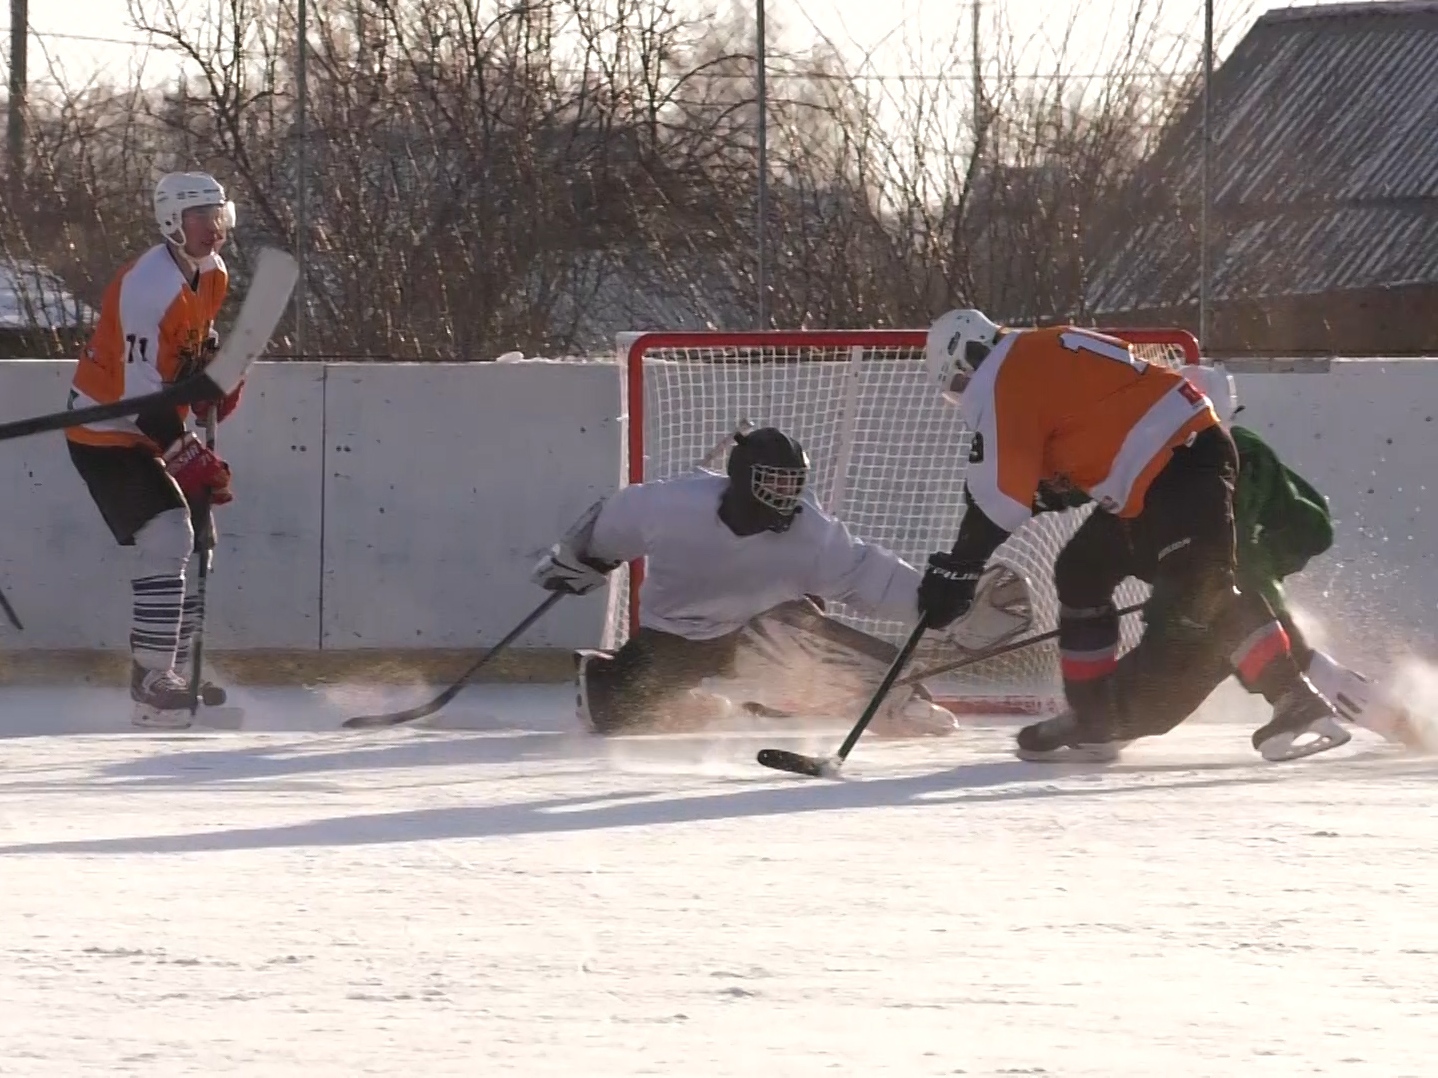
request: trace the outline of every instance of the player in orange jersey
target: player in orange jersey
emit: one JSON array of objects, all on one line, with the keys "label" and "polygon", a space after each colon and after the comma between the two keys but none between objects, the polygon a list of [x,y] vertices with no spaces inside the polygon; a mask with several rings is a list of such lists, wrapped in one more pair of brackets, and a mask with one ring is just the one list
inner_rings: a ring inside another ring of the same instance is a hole
[{"label": "player in orange jersey", "polygon": [[[136,551],[132,580],[131,689],[134,725],[171,728],[189,725],[187,667],[191,637],[202,616],[197,595],[186,596],[186,569],[194,550],[207,557],[213,545],[213,523],[207,507],[232,501],[229,466],[188,430],[188,407],[160,407],[134,416],[66,429],[70,457],[117,542]],[[154,190],[154,213],[164,240],[122,267],[103,295],[99,320],[80,357],[68,399],[72,409],[150,393],[204,368],[219,347],[213,322],[228,293],[228,273],[219,252],[235,222],[234,207],[215,178],[201,172],[163,175]],[[202,420],[213,407],[219,420],[227,417],[238,403],[239,387],[229,397],[194,408]],[[205,704],[224,703],[224,690],[209,683],[202,687]]]},{"label": "player in orange jersey", "polygon": [[[1268,760],[1292,759],[1337,747],[1350,739],[1327,702],[1294,662],[1286,633],[1261,594],[1237,591],[1234,496],[1238,453],[1205,394],[1173,369],[1144,362],[1121,340],[1072,326],[1005,331],[975,310],[958,310],[938,318],[929,332],[925,356],[936,387],[959,406],[974,433],[965,490],[966,509],[953,550],[932,555],[919,593],[928,626],[940,630],[968,610],[984,564],[1004,539],[1029,519],[1042,487],[1077,488],[1098,504],[1055,560],[1054,575],[1059,604],[1059,647],[1067,712],[1023,729],[1018,736],[1018,754],[1025,759],[1082,758],[1108,760],[1131,739],[1164,732],[1182,718],[1184,676],[1201,655],[1224,654],[1243,685],[1273,705],[1273,719],[1253,734],[1253,746]],[[1153,584],[1141,641],[1121,659],[1114,591],[1131,574]]]}]

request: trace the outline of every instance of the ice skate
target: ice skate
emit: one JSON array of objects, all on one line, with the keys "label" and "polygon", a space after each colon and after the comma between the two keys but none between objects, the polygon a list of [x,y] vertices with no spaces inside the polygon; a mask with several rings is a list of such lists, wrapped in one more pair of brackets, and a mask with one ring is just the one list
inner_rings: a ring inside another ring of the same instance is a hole
[{"label": "ice skate", "polygon": [[1089,725],[1081,724],[1072,711],[1066,710],[1060,715],[1023,727],[1016,737],[1016,757],[1029,762],[1062,762],[1109,763],[1117,761],[1128,742],[1109,739],[1106,733]]},{"label": "ice skate", "polygon": [[1423,728],[1414,715],[1385,688],[1359,673],[1345,667],[1322,651],[1314,650],[1308,664],[1306,675],[1315,688],[1333,705],[1340,718],[1378,734],[1387,740],[1417,751],[1430,751],[1431,747],[1425,739]]},{"label": "ice skate", "polygon": [[1267,760],[1274,762],[1298,759],[1340,747],[1351,740],[1351,734],[1339,723],[1332,707],[1305,677],[1284,694],[1274,706],[1273,719],[1253,734],[1252,742],[1256,750]]},{"label": "ice skate", "polygon": [[131,725],[144,729],[185,729],[191,725],[188,686],[174,670],[151,670],[132,662],[131,698],[132,706]]}]

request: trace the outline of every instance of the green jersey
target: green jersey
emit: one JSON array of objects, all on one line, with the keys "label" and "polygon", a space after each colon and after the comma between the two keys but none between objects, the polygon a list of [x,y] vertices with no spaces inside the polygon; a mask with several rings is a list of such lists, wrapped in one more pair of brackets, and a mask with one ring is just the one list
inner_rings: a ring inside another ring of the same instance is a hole
[{"label": "green jersey", "polygon": [[1240,578],[1267,590],[1281,580],[1303,569],[1312,558],[1330,549],[1334,539],[1333,526],[1325,497],[1301,476],[1283,464],[1273,449],[1252,431],[1235,425],[1230,431],[1240,455],[1240,472],[1234,497]]}]

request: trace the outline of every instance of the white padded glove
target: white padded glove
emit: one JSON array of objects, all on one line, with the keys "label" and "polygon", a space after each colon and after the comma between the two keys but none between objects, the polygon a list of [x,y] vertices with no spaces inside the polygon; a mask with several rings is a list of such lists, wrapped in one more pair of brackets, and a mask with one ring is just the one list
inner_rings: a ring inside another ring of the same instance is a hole
[{"label": "white padded glove", "polygon": [[607,572],[588,564],[562,543],[556,545],[537,562],[531,574],[531,580],[546,590],[555,591],[577,596],[586,594],[600,587],[605,583]]}]

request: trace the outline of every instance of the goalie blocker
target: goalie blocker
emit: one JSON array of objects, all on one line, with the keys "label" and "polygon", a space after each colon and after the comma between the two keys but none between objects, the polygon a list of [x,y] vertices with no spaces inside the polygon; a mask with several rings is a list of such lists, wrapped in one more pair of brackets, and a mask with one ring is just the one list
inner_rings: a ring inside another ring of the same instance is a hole
[{"label": "goalie blocker", "polygon": [[[841,522],[825,513],[806,486],[810,463],[800,444],[774,427],[736,436],[725,475],[706,473],[626,487],[599,504],[536,565],[532,579],[544,588],[581,595],[600,587],[613,567],[646,557],[639,631],[616,653],[581,651],[575,661],[580,720],[600,734],[689,729],[735,716],[839,716],[847,713],[877,685],[897,649],[825,615],[820,602],[843,602],[870,616],[915,623],[920,572],[887,549],[853,537]],[[890,700],[876,727],[894,734],[944,733],[954,729],[953,716],[911,686]],[[1016,602],[1011,572],[984,593],[1004,596],[1004,612],[980,603],[965,626],[986,644],[1021,633],[1029,624],[1027,605]]]}]

